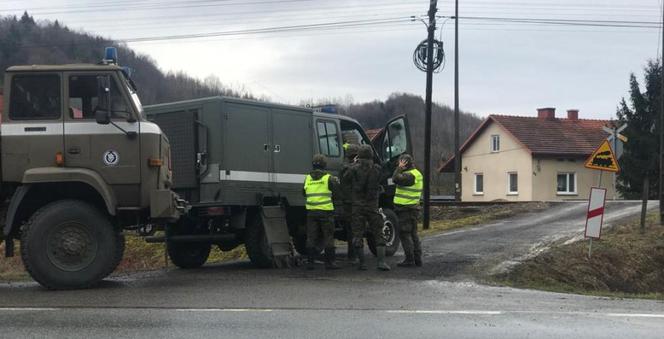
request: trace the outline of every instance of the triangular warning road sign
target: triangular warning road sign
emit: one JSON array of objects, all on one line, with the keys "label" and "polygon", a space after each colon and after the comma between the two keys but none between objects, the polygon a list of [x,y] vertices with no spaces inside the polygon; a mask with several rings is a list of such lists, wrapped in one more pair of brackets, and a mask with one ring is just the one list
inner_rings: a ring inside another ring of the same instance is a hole
[{"label": "triangular warning road sign", "polygon": [[620,168],[610,144],[606,139],[592,154],[585,162],[585,167],[587,168],[606,171],[613,172],[619,172]]}]

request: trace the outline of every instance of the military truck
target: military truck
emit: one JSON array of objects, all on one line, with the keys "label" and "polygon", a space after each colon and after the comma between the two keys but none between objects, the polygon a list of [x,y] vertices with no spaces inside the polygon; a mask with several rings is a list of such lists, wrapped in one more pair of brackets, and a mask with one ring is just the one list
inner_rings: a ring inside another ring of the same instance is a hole
[{"label": "military truck", "polygon": [[168,140],[159,127],[146,119],[134,85],[126,69],[117,65],[117,52],[109,48],[104,61],[97,65],[87,64],[47,66],[13,66],[5,71],[0,133],[1,143],[0,198],[6,256],[14,256],[14,239],[20,239],[22,260],[29,274],[44,287],[56,289],[84,288],[94,285],[113,271],[122,258],[124,249],[123,229],[134,229],[149,234],[152,225],[177,221],[185,206],[171,190],[170,149]]},{"label": "military truck", "polygon": [[[328,160],[328,169],[335,174],[341,169],[344,156],[344,142],[373,145],[375,152],[374,161],[384,167],[384,191],[380,202],[388,255],[393,255],[399,247],[398,221],[392,209],[393,186],[388,182],[399,155],[410,150],[407,120],[402,116],[393,119],[372,142],[357,121],[347,116],[314,111],[310,108],[298,107],[224,97],[212,97],[193,100],[144,107],[148,118],[157,123],[170,139],[173,155],[173,189],[192,205],[190,211],[166,236],[156,236],[146,239],[151,242],[168,242],[168,254],[178,267],[191,268],[201,266],[207,259],[212,245],[217,245],[223,250],[229,250],[244,244],[252,262],[259,267],[272,267],[276,255],[286,255],[291,238],[299,253],[304,253],[306,212],[302,186],[306,175],[311,169],[311,161],[314,153],[324,154]],[[350,237],[339,224],[335,236],[344,241]],[[368,237],[370,249],[375,252],[373,241]]]}]

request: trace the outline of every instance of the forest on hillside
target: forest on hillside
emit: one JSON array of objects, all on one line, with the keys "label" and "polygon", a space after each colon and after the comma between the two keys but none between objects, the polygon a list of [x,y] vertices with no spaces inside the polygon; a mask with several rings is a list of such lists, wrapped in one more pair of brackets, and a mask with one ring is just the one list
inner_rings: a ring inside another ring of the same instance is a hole
[{"label": "forest on hillside", "polygon": [[[139,90],[141,101],[145,104],[153,104],[219,95],[257,99],[250,92],[234,90],[223,86],[223,79],[212,76],[202,80],[194,78],[183,72],[165,72],[159,69],[156,61],[147,56],[136,53],[125,45],[96,35],[71,30],[57,21],[36,22],[27,12],[20,17],[0,17],[0,72],[13,65],[41,64],[96,63],[101,59],[104,48],[108,46],[118,47],[118,57],[122,65],[132,68],[133,72],[132,76]],[[334,103],[339,105],[339,112],[357,119],[366,129],[381,128],[392,117],[404,114],[408,117],[415,156],[418,166],[423,167],[424,123],[424,99],[418,95],[403,93],[394,93],[384,101],[375,101],[364,103],[352,103],[352,100],[314,99],[310,101],[325,104]],[[453,111],[447,106],[434,103],[432,118],[432,170],[453,153]],[[462,143],[482,121],[474,114],[462,113],[460,119],[460,133]],[[435,187],[432,192],[436,194],[451,193],[451,179],[444,175],[432,175],[432,182]],[[259,100],[270,100],[264,97]],[[4,80],[0,75],[0,83]]]}]

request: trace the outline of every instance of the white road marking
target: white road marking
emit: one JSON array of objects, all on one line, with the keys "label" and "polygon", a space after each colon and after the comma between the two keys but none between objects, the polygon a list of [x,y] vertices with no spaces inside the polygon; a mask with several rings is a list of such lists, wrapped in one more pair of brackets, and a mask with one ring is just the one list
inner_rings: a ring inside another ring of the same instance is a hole
[{"label": "white road marking", "polygon": [[279,309],[257,308],[177,308],[175,309],[146,307],[130,308],[78,307],[0,307],[0,312],[70,311],[91,310],[106,310],[110,309],[125,310],[146,310],[165,311],[188,312],[245,312],[249,313],[254,312],[301,312],[299,311],[312,312],[320,311],[329,312],[375,312],[393,314],[421,314],[425,315],[429,314],[448,315],[466,315],[491,316],[511,314],[566,315],[574,316],[575,315],[596,317],[631,318],[660,318],[664,319],[664,313],[604,313],[564,311],[560,312],[540,311],[528,311],[512,310],[502,311],[498,310],[494,311],[472,310],[388,310],[334,309]]},{"label": "white road marking", "polygon": [[611,317],[626,317],[645,318],[664,318],[664,314],[640,314],[620,313],[609,313],[604,315]]},{"label": "white road marking", "polygon": [[239,309],[230,308],[232,309],[224,308],[188,308],[186,309],[176,309],[176,311],[181,312],[271,312],[274,310],[270,309]]},{"label": "white road marking", "polygon": [[30,311],[57,311],[61,309],[57,308],[52,308],[32,307],[2,307],[4,308],[0,308],[0,312],[6,311],[7,312],[11,312]]},{"label": "white road marking", "polygon": [[499,315],[504,313],[501,311],[487,311],[465,310],[389,310],[385,313],[404,314],[456,314],[479,315]]}]

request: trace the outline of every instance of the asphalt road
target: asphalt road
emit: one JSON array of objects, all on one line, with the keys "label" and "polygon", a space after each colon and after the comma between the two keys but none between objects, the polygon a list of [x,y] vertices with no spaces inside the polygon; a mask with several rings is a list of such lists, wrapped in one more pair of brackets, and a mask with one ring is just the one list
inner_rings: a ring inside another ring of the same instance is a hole
[{"label": "asphalt road", "polygon": [[[255,338],[443,338],[554,338],[569,337],[592,338],[662,338],[664,331],[664,301],[601,298],[487,286],[478,283],[486,272],[501,270],[544,248],[552,241],[571,238],[582,233],[586,203],[563,203],[545,211],[523,215],[500,222],[459,230],[428,238],[425,242],[425,267],[421,269],[396,269],[390,272],[359,272],[350,267],[330,272],[321,269],[311,272],[302,269],[264,270],[253,269],[247,262],[213,265],[190,271],[174,269],[116,277],[107,280],[97,289],[76,291],[46,291],[34,283],[0,284],[0,337],[99,338],[143,337],[148,338],[212,337]],[[638,203],[608,203],[606,226],[639,213]],[[397,256],[390,261],[396,263],[401,257]]]}]

